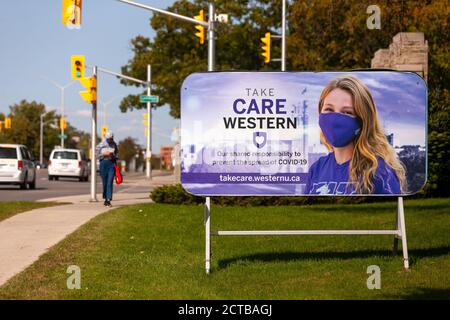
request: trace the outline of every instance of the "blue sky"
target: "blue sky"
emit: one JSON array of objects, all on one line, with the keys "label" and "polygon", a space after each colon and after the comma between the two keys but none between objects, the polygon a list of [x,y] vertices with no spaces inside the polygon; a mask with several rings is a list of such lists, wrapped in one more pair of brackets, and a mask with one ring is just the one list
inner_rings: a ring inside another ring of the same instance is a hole
[{"label": "blue sky", "polygon": [[[61,24],[61,0],[16,0],[14,1],[2,1],[0,19],[0,66],[1,70],[0,85],[0,112],[9,113],[9,106],[23,99],[36,101],[44,103],[48,110],[55,109],[60,110],[60,90],[42,77],[45,77],[63,85],[72,81],[70,77],[70,56],[76,54],[85,55],[87,64],[100,66],[117,72],[132,56],[130,40],[138,34],[152,38],[155,34],[149,23],[151,12],[121,3],[115,0],[83,0],[82,26],[81,30],[70,30]],[[145,145],[142,111],[121,113],[118,107],[122,97],[128,94],[141,93],[141,88],[122,86],[116,78],[100,73],[98,81],[98,124],[102,126],[102,103],[114,99],[107,109],[107,123],[118,141],[129,135],[137,139],[140,144]],[[83,89],[79,83],[75,83],[65,90],[65,112],[69,122],[79,129],[90,132],[90,106],[82,100],[78,93]],[[168,105],[153,112],[154,135],[152,140],[154,153],[159,153],[160,146],[171,144],[170,135],[173,128],[179,125],[179,121],[170,117]],[[137,2],[145,3],[160,8],[166,8],[175,1],[141,0]]]}]

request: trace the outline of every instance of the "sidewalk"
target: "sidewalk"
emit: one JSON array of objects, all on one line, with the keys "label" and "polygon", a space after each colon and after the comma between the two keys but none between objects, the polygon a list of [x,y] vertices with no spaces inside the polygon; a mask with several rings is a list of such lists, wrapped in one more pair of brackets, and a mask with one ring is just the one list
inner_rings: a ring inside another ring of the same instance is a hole
[{"label": "sidewalk", "polygon": [[[156,172],[151,181],[144,178],[140,175],[133,178],[132,174],[128,175],[128,181],[123,183],[126,187],[113,195],[113,208],[103,207],[103,201],[90,202],[90,194],[65,197],[44,199],[39,201],[53,201],[63,203],[72,203],[58,206],[37,209],[22,213],[0,222],[0,287],[16,274],[22,271],[38,259],[45,252],[78,228],[96,216],[109,210],[126,205],[153,202],[149,197],[150,190],[157,186],[174,183],[174,175],[160,175]],[[101,201],[101,193],[96,196]]]}]

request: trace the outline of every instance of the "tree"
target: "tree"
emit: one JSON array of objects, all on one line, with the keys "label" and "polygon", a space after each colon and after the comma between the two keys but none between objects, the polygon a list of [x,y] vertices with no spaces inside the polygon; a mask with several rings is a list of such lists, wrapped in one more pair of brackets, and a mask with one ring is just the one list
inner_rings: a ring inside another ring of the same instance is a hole
[{"label": "tree", "polygon": [[[170,114],[176,118],[180,118],[179,97],[182,82],[190,73],[207,70],[207,46],[199,44],[198,38],[194,35],[196,31],[193,24],[164,16],[156,13],[151,19],[151,26],[156,32],[156,36],[153,42],[140,35],[131,40],[134,55],[126,65],[122,67],[122,73],[141,79],[146,79],[146,73],[147,63],[152,65],[152,81],[154,85],[152,92],[160,97],[159,107],[165,104],[170,104]],[[216,70],[258,70],[264,67],[263,60],[260,54],[261,49],[260,40],[264,33],[280,27],[281,5],[281,0],[272,1],[266,0],[247,0],[229,1],[219,0],[215,2],[217,12],[228,13],[232,21],[227,25],[219,24],[217,29],[216,54]],[[209,1],[203,0],[196,0],[192,3],[185,0],[176,2],[166,10],[192,17],[197,14],[201,8],[207,11]],[[120,108],[123,112],[144,107],[139,101],[139,95],[129,95],[121,101]],[[265,68],[275,68],[279,70],[279,64],[273,64]],[[124,84],[138,86],[138,84],[123,80]],[[275,48],[274,56],[278,54]]]},{"label": "tree", "polygon": [[136,167],[140,165],[143,161],[142,156],[142,149],[137,143],[135,139],[131,137],[127,137],[119,142],[118,146],[119,150],[119,158],[125,161],[126,162],[127,170],[129,170],[129,166],[132,159],[136,159]]},{"label": "tree", "polygon": [[[45,113],[43,118],[44,126],[44,139],[43,152],[44,158],[48,158],[51,152],[56,146],[60,145],[60,133],[59,122],[60,116],[56,115],[55,111],[46,112],[45,105],[34,101],[30,102],[23,100],[20,103],[10,106],[10,112],[8,116],[12,118],[12,125],[11,129],[3,129],[0,133],[0,143],[10,143],[26,145],[36,158],[40,155],[40,118],[41,114]],[[65,133],[68,137],[65,141],[66,148],[80,148],[87,152],[89,148],[90,135],[76,129],[68,121]],[[6,115],[0,115],[2,121]]]},{"label": "tree", "polygon": [[[10,143],[26,145],[35,157],[39,155],[40,146],[39,136],[40,138],[40,115],[45,112],[45,105],[34,101],[28,102],[23,99],[20,103],[10,106],[10,113],[8,116],[12,118],[12,125],[11,129],[4,129],[0,134],[0,141],[3,143]],[[45,152],[51,152],[49,151],[56,142],[58,138],[57,136],[55,120],[55,116],[54,112],[49,112],[44,117],[45,124],[44,127],[44,131],[46,134],[44,148]]]},{"label": "tree", "polygon": [[[288,11],[287,70],[313,71],[324,70],[345,70],[370,67],[370,62],[376,50],[388,47],[397,32],[424,32],[429,48],[429,170],[427,191],[434,194],[449,195],[450,169],[448,141],[450,141],[450,93],[448,85],[450,81],[449,23],[450,7],[447,0],[421,1],[393,0],[381,0],[376,2],[381,10],[381,29],[369,30],[366,25],[368,1],[326,0],[292,1]],[[151,19],[151,26],[157,33],[153,41],[140,35],[132,40],[133,56],[122,69],[123,73],[145,80],[146,64],[152,65],[154,87],[153,92],[161,97],[159,106],[169,103],[172,117],[180,118],[179,98],[182,81],[191,73],[206,70],[207,47],[199,45],[192,24],[155,14]],[[280,26],[281,1],[259,0],[246,0],[232,1],[216,0],[217,12],[228,13],[232,17],[230,25],[219,25],[217,35],[217,70],[279,70],[279,63],[274,63],[264,66],[260,51],[260,38],[268,31],[278,31]],[[174,3],[168,10],[191,16],[196,15],[201,8],[207,9],[207,1],[199,0],[191,2],[181,0]],[[120,107],[123,112],[144,106],[139,104],[138,96],[128,96],[121,103]],[[274,56],[279,56],[278,45],[273,42]],[[122,82],[128,85],[135,85],[126,81]]]},{"label": "tree", "polygon": [[378,1],[377,5],[381,8],[381,30],[369,30],[366,26],[366,9],[368,5],[367,1],[322,0],[294,2],[290,9],[289,25],[290,33],[288,40],[288,65],[291,70],[344,70],[370,67],[370,62],[376,50],[388,47],[397,32],[424,32],[429,48],[429,74],[428,78],[429,100],[429,146],[428,150],[429,160],[428,182],[426,189],[429,194],[442,195],[449,195],[450,169],[450,151],[449,147],[450,135],[450,93],[449,89],[450,77],[450,37],[449,26],[450,8],[446,0],[424,1]]}]

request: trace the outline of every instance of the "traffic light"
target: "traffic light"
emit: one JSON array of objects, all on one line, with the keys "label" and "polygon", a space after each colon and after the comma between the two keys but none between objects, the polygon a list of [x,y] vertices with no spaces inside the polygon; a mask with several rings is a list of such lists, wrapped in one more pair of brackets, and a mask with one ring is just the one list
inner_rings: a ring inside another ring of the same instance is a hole
[{"label": "traffic light", "polygon": [[11,129],[12,123],[11,117],[6,117],[4,121],[5,121],[4,127],[6,128],[4,129]]},{"label": "traffic light", "polygon": [[264,58],[265,58],[264,61],[265,63],[269,63],[271,58],[271,36],[269,32],[268,31],[262,39],[261,37],[261,41],[262,41],[264,45],[262,46],[263,52],[261,53]]},{"label": "traffic light", "polygon": [[73,55],[75,56],[71,56],[71,71],[72,79],[75,80],[79,80],[83,78],[84,78],[84,67],[85,69],[84,60],[84,56],[82,55]]},{"label": "traffic light", "polygon": [[147,113],[143,113],[143,124],[145,128],[148,124],[148,115]]},{"label": "traffic light", "polygon": [[81,25],[82,0],[62,0],[62,21],[63,25],[65,25],[69,27],[80,27]]},{"label": "traffic light", "polygon": [[108,131],[108,127],[105,125],[103,125],[101,129],[101,133],[102,139]]},{"label": "traffic light", "polygon": [[[204,27],[200,25],[196,25],[195,27],[198,31],[198,32],[194,34],[199,38],[200,44],[204,44],[205,36],[205,29]],[[204,16],[204,11],[202,10],[200,10],[199,15],[195,16],[194,17],[195,20],[204,21],[205,21]]]},{"label": "traffic light", "polygon": [[67,122],[66,117],[61,117],[60,120],[60,128],[63,129],[61,128],[66,129],[67,127]]},{"label": "traffic light", "polygon": [[81,82],[82,86],[89,90],[85,91],[81,91],[79,92],[81,96],[86,102],[94,104],[97,102],[97,98],[96,91],[97,81],[96,77],[92,76],[93,77],[89,77],[80,79],[80,84]]}]

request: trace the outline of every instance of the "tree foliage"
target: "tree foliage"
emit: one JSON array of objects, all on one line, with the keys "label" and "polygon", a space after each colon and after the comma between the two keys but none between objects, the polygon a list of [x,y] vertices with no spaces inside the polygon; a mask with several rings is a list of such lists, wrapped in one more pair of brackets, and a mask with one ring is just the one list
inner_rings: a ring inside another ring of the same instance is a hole
[{"label": "tree foliage", "polygon": [[[10,106],[10,112],[7,116],[12,117],[12,125],[11,129],[3,129],[0,133],[0,143],[9,143],[26,145],[33,154],[35,158],[39,158],[40,148],[40,118],[41,114],[46,113],[43,117],[44,128],[44,135],[43,152],[44,158],[48,158],[51,152],[56,146],[60,145],[60,133],[59,122],[60,116],[55,113],[55,111],[46,112],[45,105],[39,102],[22,100],[20,103]],[[88,154],[90,135],[76,129],[68,121],[65,133],[68,137],[65,141],[65,147],[70,148],[79,148],[84,150]],[[6,115],[0,115],[0,120],[3,120]]]},{"label": "tree foliage", "polygon": [[[371,1],[325,0],[291,1],[288,12],[287,69],[296,71],[341,70],[368,68],[375,52],[381,48],[387,48],[397,32],[424,32],[429,48],[429,73],[428,77],[429,97],[429,169],[427,191],[440,195],[449,194],[450,167],[448,142],[450,137],[449,123],[450,111],[450,75],[449,28],[450,7],[447,0],[422,1],[392,0],[381,0],[376,3],[381,8],[381,29],[368,30],[366,22],[369,15],[366,11]],[[152,64],[153,93],[161,97],[159,106],[169,103],[172,117],[180,118],[179,93],[182,82],[190,73],[207,70],[207,47],[199,45],[192,24],[156,14],[150,19],[150,25],[157,32],[153,41],[140,35],[131,40],[133,56],[122,69],[123,73],[142,79],[146,79],[146,65]],[[281,0],[246,0],[230,1],[216,0],[217,13],[228,13],[232,18],[229,25],[218,24],[216,47],[216,70],[279,70],[280,64],[274,62],[264,66],[261,54],[260,38],[268,31],[280,31]],[[179,0],[167,10],[194,17],[202,7],[207,12],[208,1],[200,0],[189,1]],[[123,112],[141,107],[137,96],[127,96],[119,106]],[[279,56],[279,45],[275,40],[272,45],[274,58]],[[128,85],[132,83],[122,81]]]},{"label": "tree foliage", "polygon": [[[122,73],[141,79],[146,79],[147,64],[151,65],[153,86],[152,93],[160,96],[160,106],[166,103],[170,105],[170,114],[176,118],[180,117],[179,105],[180,89],[183,80],[192,72],[207,71],[207,46],[199,44],[198,39],[195,35],[196,30],[193,24],[164,16],[156,14],[151,19],[150,25],[156,32],[156,38],[152,41],[140,35],[131,40],[133,55],[128,64],[122,67]],[[217,24],[216,59],[216,70],[258,70],[263,68],[263,60],[260,54],[260,38],[268,31],[280,26],[280,21],[281,0],[273,1],[266,0],[254,1],[245,0],[231,1],[217,0],[215,4],[217,13],[227,13],[231,18],[230,24]],[[176,2],[166,10],[192,17],[197,14],[201,8],[207,11],[209,1],[197,0],[192,3],[185,0]],[[122,100],[120,107],[123,112],[144,107],[139,102],[138,96],[131,95]],[[123,84],[136,85],[124,79]],[[269,66],[269,68],[279,68],[279,64]],[[275,50],[274,55],[278,54]]]},{"label": "tree foliage", "polygon": [[136,167],[138,167],[143,161],[142,150],[134,138],[130,137],[126,137],[126,138],[122,140],[118,143],[119,153],[119,157],[120,159],[125,161],[126,162],[127,170],[129,170],[129,165],[133,158],[136,159]]}]

